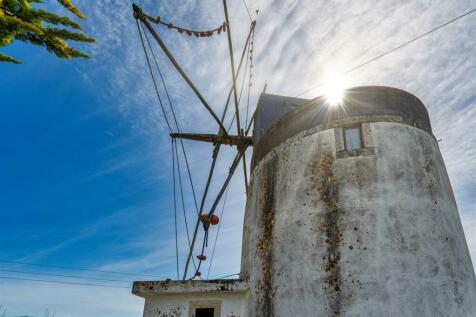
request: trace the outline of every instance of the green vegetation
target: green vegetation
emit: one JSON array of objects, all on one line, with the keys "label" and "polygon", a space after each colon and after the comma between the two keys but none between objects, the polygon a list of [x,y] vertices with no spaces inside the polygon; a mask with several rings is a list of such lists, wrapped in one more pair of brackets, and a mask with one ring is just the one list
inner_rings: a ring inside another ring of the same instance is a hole
[{"label": "green vegetation", "polygon": [[[83,42],[94,42],[94,39],[77,30],[82,30],[82,26],[68,17],[55,14],[42,9],[33,8],[32,4],[37,3],[41,3],[41,0],[0,0],[0,47],[8,45],[17,40],[26,42],[37,45],[43,46],[49,51],[61,58],[90,57],[87,54],[79,50],[68,45],[67,40]],[[84,14],[69,0],[57,0],[61,5],[80,19],[85,19]],[[18,64],[22,62],[13,57],[0,53],[0,62],[10,62]]]}]

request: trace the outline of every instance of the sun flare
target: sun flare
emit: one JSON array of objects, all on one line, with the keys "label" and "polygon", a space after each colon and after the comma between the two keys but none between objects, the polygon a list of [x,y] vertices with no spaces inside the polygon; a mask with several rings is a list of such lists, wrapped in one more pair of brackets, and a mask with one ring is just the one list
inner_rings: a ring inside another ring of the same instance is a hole
[{"label": "sun flare", "polygon": [[333,76],[327,83],[325,87],[325,97],[330,106],[336,106],[342,104],[344,98],[345,90],[345,84],[344,79],[340,76]]}]

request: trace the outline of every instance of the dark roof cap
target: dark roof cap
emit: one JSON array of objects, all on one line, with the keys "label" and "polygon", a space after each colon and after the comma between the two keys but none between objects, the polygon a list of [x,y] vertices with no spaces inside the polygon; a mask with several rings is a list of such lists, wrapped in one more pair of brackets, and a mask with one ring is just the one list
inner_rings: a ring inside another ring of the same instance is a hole
[{"label": "dark roof cap", "polygon": [[285,140],[296,135],[301,132],[320,125],[325,128],[337,127],[339,123],[351,118],[361,118],[365,121],[387,121],[381,118],[388,117],[400,118],[402,122],[410,124],[432,134],[431,126],[427,110],[421,101],[415,96],[405,91],[391,87],[377,86],[362,86],[351,88],[346,90],[343,103],[337,107],[330,106],[323,96],[312,99],[305,99],[265,94],[261,94],[255,115],[255,124],[253,134],[254,153],[252,166],[256,165],[270,150]]}]

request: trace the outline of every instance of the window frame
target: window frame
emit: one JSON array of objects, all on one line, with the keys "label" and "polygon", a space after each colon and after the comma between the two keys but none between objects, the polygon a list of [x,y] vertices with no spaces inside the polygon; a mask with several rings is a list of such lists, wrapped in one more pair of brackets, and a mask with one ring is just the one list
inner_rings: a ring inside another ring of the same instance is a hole
[{"label": "window frame", "polygon": [[[351,153],[355,151],[360,151],[365,148],[365,143],[363,137],[362,124],[359,123],[354,125],[346,126],[342,128],[342,132],[343,140],[344,150]],[[349,149],[347,145],[346,131],[353,129],[358,129],[359,135],[359,139],[360,147],[357,149]]]}]

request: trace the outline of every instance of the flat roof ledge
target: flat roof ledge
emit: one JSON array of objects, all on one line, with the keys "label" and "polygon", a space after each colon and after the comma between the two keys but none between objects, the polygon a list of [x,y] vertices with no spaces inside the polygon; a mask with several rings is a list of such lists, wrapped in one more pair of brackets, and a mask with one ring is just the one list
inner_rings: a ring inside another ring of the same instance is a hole
[{"label": "flat roof ledge", "polygon": [[143,297],[154,295],[177,294],[181,293],[185,294],[187,293],[220,292],[244,292],[249,290],[248,284],[246,281],[238,279],[218,279],[216,280],[172,280],[150,281],[134,281],[133,286],[132,293],[138,296]]}]

